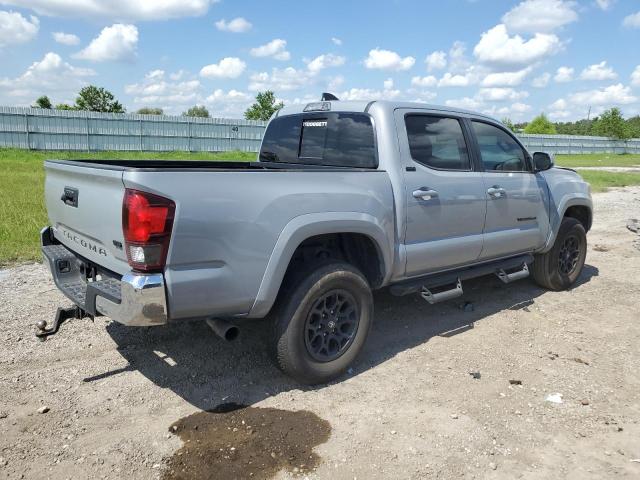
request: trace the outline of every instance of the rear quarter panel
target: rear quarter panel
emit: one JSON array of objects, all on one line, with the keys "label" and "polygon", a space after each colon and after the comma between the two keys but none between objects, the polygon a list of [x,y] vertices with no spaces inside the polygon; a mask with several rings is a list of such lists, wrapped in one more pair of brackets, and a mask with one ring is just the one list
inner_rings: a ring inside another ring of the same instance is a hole
[{"label": "rear quarter panel", "polygon": [[[318,221],[315,214],[342,219],[345,212],[366,214],[363,218],[375,220],[376,230],[387,243],[380,249],[393,250],[394,228],[393,198],[389,179],[385,171],[260,171],[192,171],[129,171],[124,174],[124,186],[148,191],[170,198],[176,202],[176,214],[166,270],[169,310],[171,319],[199,318],[205,316],[247,315],[252,310],[276,245],[298,241],[297,232],[304,227],[317,233],[324,233],[306,226]],[[263,288],[263,297],[259,307],[251,316],[260,316],[266,313],[275,299],[276,288]],[[282,247],[271,261],[286,268],[292,251]],[[272,266],[272,272],[267,280],[269,287],[279,286],[280,271]],[[294,219],[304,217],[295,228],[286,228]],[[345,232],[350,229],[348,220],[343,225]],[[353,230],[360,228],[354,223]]]}]

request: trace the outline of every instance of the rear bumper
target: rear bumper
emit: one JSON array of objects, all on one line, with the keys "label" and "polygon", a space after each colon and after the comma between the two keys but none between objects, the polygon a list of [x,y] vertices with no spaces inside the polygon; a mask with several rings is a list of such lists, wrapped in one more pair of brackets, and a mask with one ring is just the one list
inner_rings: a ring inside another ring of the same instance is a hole
[{"label": "rear bumper", "polygon": [[52,235],[49,227],[45,227],[41,232],[41,241],[43,257],[51,272],[55,283],[59,290],[84,311],[91,315],[104,315],[120,323],[130,326],[151,326],[164,324],[168,322],[167,306],[164,279],[163,274],[139,274],[135,272],[128,272],[120,278],[114,275],[102,274],[100,279],[95,281],[87,281],[85,272],[86,262],[72,251],[56,241]]}]

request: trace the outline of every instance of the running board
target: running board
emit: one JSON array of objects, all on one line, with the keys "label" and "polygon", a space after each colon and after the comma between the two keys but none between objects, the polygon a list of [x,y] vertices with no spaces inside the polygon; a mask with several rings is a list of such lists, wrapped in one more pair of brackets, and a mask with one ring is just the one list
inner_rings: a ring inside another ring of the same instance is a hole
[{"label": "running board", "polygon": [[453,288],[435,293],[431,292],[427,287],[423,285],[421,293],[422,298],[428,302],[428,303],[433,304],[445,301],[462,296],[463,292],[461,280],[458,278],[456,283]]},{"label": "running board", "polygon": [[515,271],[508,273],[503,269],[497,269],[496,274],[501,281],[506,284],[511,283],[511,282],[525,278],[529,276],[529,271],[527,263],[523,263],[520,270]]},{"label": "running board", "polygon": [[[523,276],[517,278],[524,278],[523,265],[527,265],[533,263],[533,255],[526,254],[501,260],[485,262],[471,266],[464,267],[444,272],[427,275],[397,283],[390,286],[390,293],[396,296],[402,296],[423,291],[424,286],[430,291],[436,288],[451,285],[457,285],[457,281],[462,281],[486,275],[497,274],[501,271],[506,272],[515,269],[519,269],[518,273]],[[511,276],[511,281],[518,279]],[[528,276],[528,266],[526,270]]]}]

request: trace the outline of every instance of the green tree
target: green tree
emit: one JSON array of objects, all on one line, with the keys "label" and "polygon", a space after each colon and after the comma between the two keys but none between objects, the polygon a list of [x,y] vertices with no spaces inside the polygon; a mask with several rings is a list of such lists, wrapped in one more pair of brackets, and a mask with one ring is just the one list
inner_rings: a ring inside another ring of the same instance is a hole
[{"label": "green tree", "polygon": [[210,117],[209,111],[203,106],[201,106],[195,105],[187,110],[182,114],[183,116],[192,117],[199,117],[206,118]]},{"label": "green tree", "polygon": [[259,92],[256,96],[256,102],[245,111],[244,115],[246,120],[261,120],[265,121],[269,120],[276,111],[284,107],[284,103],[282,102],[276,103],[276,98],[273,91],[268,90],[264,92]]},{"label": "green tree", "polygon": [[136,111],[137,114],[156,115],[163,115],[163,109],[161,108],[149,107],[143,107]]},{"label": "green tree", "polygon": [[121,103],[117,101],[112,93],[101,87],[91,85],[81,89],[75,101],[75,106],[77,110],[82,110],[99,112],[120,113],[126,112]]},{"label": "green tree", "polygon": [[614,107],[604,112],[598,119],[594,121],[593,130],[596,135],[601,136],[605,136],[611,138],[626,140],[632,137],[632,132],[628,125],[624,119],[619,108]]},{"label": "green tree", "polygon": [[634,138],[640,138],[640,116],[635,116],[633,117],[632,117],[627,120],[627,124],[630,130],[631,137]]},{"label": "green tree", "polygon": [[555,125],[551,122],[549,120],[544,113],[542,113],[531,121],[525,128],[524,132],[528,134],[557,134]]},{"label": "green tree", "polygon": [[40,96],[35,102],[34,108],[51,109],[53,108],[50,99],[45,94],[44,96]]},{"label": "green tree", "polygon": [[70,105],[65,103],[60,103],[55,106],[55,109],[60,110],[76,110],[75,106]]},{"label": "green tree", "polygon": [[516,133],[516,127],[510,118],[503,118],[502,121],[503,125],[513,132]]}]

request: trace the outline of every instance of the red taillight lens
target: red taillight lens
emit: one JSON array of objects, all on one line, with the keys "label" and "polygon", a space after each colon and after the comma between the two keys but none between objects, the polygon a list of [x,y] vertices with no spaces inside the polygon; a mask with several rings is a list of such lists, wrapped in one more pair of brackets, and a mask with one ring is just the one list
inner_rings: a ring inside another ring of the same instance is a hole
[{"label": "red taillight lens", "polygon": [[172,229],[175,209],[175,203],[169,199],[145,192],[130,189],[126,189],[123,204],[123,229],[126,251],[129,263],[134,269],[147,272],[152,271],[160,271],[164,268]]}]

